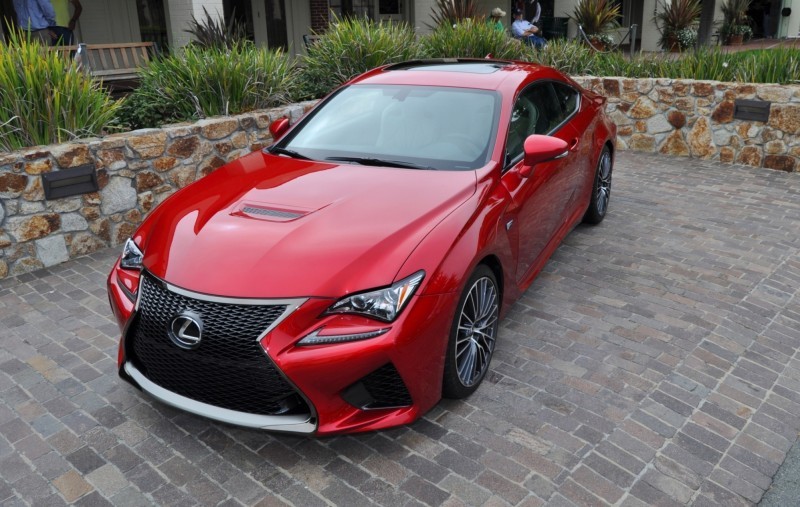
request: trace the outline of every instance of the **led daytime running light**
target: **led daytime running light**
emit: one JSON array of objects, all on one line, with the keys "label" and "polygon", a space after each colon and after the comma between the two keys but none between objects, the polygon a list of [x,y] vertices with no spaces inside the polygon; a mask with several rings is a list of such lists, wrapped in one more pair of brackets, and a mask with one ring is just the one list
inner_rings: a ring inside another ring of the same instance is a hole
[{"label": "led daytime running light", "polygon": [[315,345],[330,344],[363,340],[373,338],[384,334],[392,328],[385,328],[374,331],[362,333],[338,335],[320,335],[319,332],[324,328],[320,328],[308,335],[298,342],[298,345],[308,346],[309,345]]}]

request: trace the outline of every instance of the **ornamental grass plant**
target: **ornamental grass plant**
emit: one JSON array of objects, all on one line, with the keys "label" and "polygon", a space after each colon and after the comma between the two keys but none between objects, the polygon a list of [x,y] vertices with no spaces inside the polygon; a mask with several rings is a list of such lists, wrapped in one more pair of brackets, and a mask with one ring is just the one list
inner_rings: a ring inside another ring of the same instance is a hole
[{"label": "ornamental grass plant", "polygon": [[222,115],[230,115],[277,106],[290,101],[290,92],[296,85],[296,72],[289,58],[282,51],[260,48],[247,41],[234,42],[230,48],[216,46],[205,48],[191,44],[180,51],[168,56],[154,60],[139,73],[141,85],[128,99],[138,107],[134,110],[128,108],[122,122],[132,127],[151,126],[157,125],[137,125],[137,119],[155,119],[159,124]]},{"label": "ornamental grass plant", "polygon": [[528,46],[498,30],[494,26],[481,20],[465,19],[453,25],[445,24],[441,25],[431,34],[422,38],[420,42],[421,54],[430,58],[450,58],[454,57],[475,58],[483,58],[490,54],[492,58],[519,60],[530,60],[533,50]]},{"label": "ornamental grass plant", "polygon": [[110,98],[98,83],[63,56],[42,46],[38,40],[10,31],[8,44],[0,44],[0,150],[11,151],[26,147],[66,142],[75,138],[99,135],[110,125],[115,117],[119,104]]},{"label": "ornamental grass plant", "polygon": [[373,68],[383,65],[413,59],[418,56],[418,47],[414,31],[406,23],[377,22],[364,18],[345,18],[335,20],[326,32],[320,34],[318,39],[307,48],[307,54],[301,60],[301,87],[296,94],[296,99],[319,98],[350,79]]}]

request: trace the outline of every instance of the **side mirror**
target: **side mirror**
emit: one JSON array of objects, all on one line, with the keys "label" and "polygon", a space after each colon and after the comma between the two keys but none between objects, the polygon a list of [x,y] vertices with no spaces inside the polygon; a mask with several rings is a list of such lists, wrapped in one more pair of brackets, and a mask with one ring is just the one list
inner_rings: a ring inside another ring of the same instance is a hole
[{"label": "side mirror", "polygon": [[523,166],[520,173],[523,177],[527,177],[532,174],[534,166],[543,162],[563,157],[568,154],[568,145],[566,141],[555,137],[539,135],[534,134],[527,137],[524,143],[524,153]]},{"label": "side mirror", "polygon": [[274,121],[270,124],[269,129],[271,135],[273,139],[277,141],[281,137],[285,134],[288,129],[290,125],[288,118],[281,118]]}]

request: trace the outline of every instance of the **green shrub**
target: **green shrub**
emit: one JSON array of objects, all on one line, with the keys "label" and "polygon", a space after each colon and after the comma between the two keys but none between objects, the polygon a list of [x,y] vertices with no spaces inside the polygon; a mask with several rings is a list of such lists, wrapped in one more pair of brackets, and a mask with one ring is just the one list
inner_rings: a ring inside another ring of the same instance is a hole
[{"label": "green shrub", "polygon": [[[130,98],[134,103],[149,105],[145,111],[129,115],[122,120],[136,124],[137,119],[156,119],[161,123],[201,118],[220,115],[229,115],[276,106],[289,101],[289,91],[295,86],[296,72],[288,57],[281,52],[257,47],[250,42],[237,42],[229,49],[217,47],[203,48],[191,44],[175,54],[153,61],[140,72],[141,85]],[[156,126],[137,124],[137,126]]]},{"label": "green shrub", "polygon": [[538,51],[533,52],[531,56],[531,60],[538,63],[555,68],[567,74],[579,76],[584,75],[593,75],[597,59],[605,57],[605,55],[597,53],[586,45],[573,40],[560,39],[549,41],[546,47]]},{"label": "green shrub", "polygon": [[498,30],[492,25],[480,20],[466,19],[454,25],[442,24],[432,33],[422,38],[420,42],[422,54],[427,57],[436,58],[451,58],[460,57],[483,58],[489,55],[497,59],[528,60],[532,51],[528,46]]},{"label": "green shrub", "polygon": [[792,48],[773,48],[768,50],[756,50],[736,53],[737,58],[735,74],[735,79],[741,82],[764,83],[779,83],[783,84],[800,83],[800,49]]},{"label": "green shrub", "polygon": [[111,123],[119,106],[100,86],[63,56],[42,47],[39,42],[11,31],[8,45],[0,43],[0,149],[10,151],[25,147],[65,142],[77,138],[98,135]]},{"label": "green shrub", "polygon": [[418,54],[418,46],[413,32],[409,26],[403,23],[377,22],[362,18],[347,18],[336,20],[321,37],[308,48],[307,55],[302,58],[301,86],[295,94],[295,99],[319,98],[350,79],[375,67],[416,58]]}]

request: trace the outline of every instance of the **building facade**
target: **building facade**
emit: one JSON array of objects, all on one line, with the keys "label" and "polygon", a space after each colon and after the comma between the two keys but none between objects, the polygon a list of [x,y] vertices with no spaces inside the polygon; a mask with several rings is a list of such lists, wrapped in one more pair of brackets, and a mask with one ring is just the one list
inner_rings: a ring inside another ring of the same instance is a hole
[{"label": "building facade", "polygon": [[[303,35],[324,31],[334,15],[356,15],[378,20],[408,22],[420,35],[430,31],[431,16],[436,0],[81,0],[83,11],[76,30],[77,41],[91,43],[154,41],[162,48],[173,48],[185,46],[192,39],[186,31],[192,18],[201,19],[208,13],[228,21],[235,19],[244,25],[249,37],[258,44],[274,47],[282,47],[292,54],[302,53],[304,49]],[[756,34],[779,37],[797,37],[800,31],[800,5],[792,9],[792,0],[754,0],[751,15]],[[621,24],[624,28],[618,31],[617,38],[621,39],[631,24],[638,25],[637,47],[647,51],[658,51],[659,34],[653,22],[654,16],[669,0],[612,0],[620,5],[622,14]],[[575,36],[577,31],[573,22],[565,22],[580,0],[540,0],[542,16],[566,25],[568,36]],[[487,14],[496,6],[507,12],[504,22],[510,26],[512,8],[523,7],[532,16],[533,0],[477,0],[479,13]],[[12,18],[11,0],[0,0],[0,16]],[[703,0],[715,2],[715,20],[721,20],[721,0]]]}]

